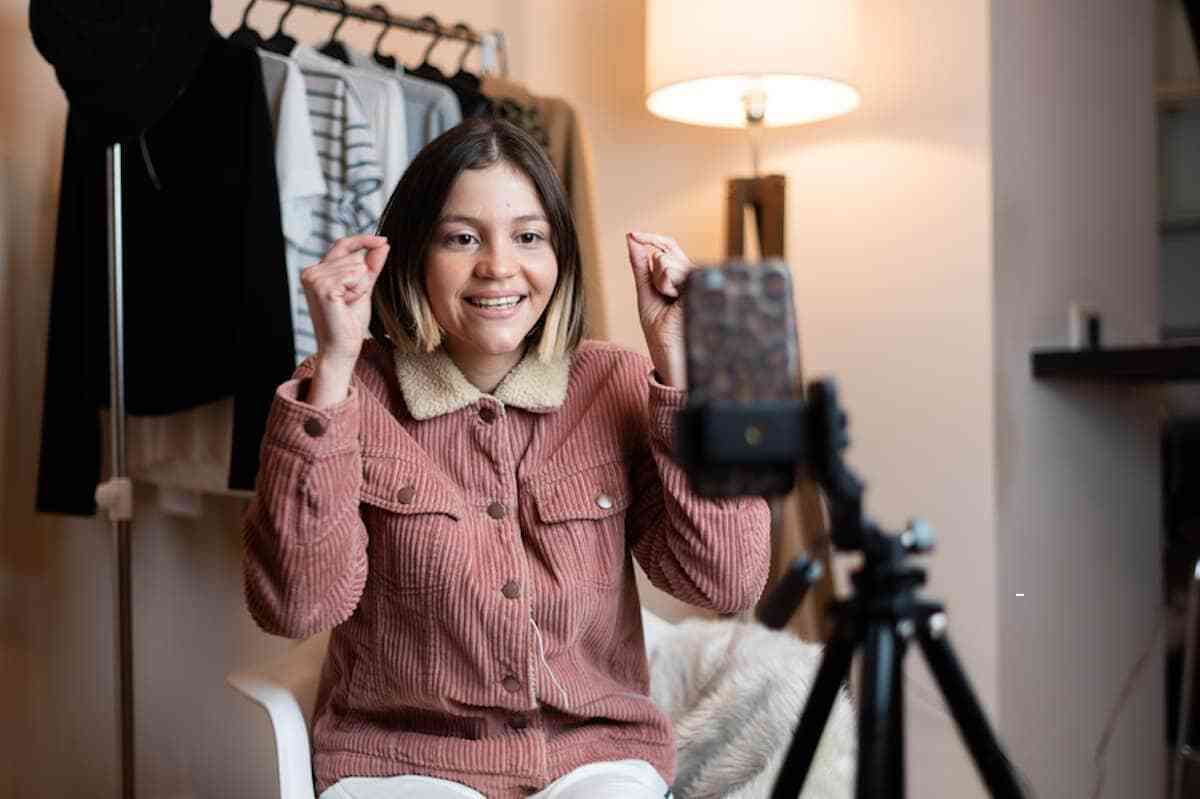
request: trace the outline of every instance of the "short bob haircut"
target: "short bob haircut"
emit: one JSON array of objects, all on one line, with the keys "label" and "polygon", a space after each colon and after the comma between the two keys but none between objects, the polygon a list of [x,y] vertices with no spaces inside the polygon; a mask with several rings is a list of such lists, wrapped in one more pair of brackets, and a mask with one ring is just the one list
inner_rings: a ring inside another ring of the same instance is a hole
[{"label": "short bob haircut", "polygon": [[551,228],[551,246],[557,259],[558,277],[547,307],[525,340],[535,348],[540,360],[547,361],[573,351],[582,337],[584,317],[581,264],[576,228],[562,184],[541,145],[517,126],[502,120],[473,118],[461,123],[426,145],[410,164],[387,204],[378,231],[392,245],[374,289],[370,333],[375,340],[405,352],[429,352],[442,343],[443,332],[433,315],[425,289],[425,261],[451,188],[463,170],[487,168],[505,162],[531,179]]}]

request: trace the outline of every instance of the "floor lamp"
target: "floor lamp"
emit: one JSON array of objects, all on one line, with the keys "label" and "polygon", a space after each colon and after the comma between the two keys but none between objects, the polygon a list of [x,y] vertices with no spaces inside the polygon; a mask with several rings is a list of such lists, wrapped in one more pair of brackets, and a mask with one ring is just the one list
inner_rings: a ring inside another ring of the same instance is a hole
[{"label": "floor lamp", "polygon": [[[726,186],[725,255],[729,258],[747,257],[746,211],[750,210],[761,256],[785,258],[786,176],[760,173],[762,129],[811,123],[848,113],[859,105],[860,95],[850,82],[856,47],[853,3],[843,0],[648,0],[646,7],[646,106],[656,116],[683,123],[746,130],[749,139],[753,167],[752,176],[730,178]],[[823,638],[827,631],[822,610],[833,594],[824,511],[816,486],[804,480],[788,502],[773,504],[772,584],[802,550],[822,558],[826,576],[811,592],[810,613],[795,615],[802,636]]]}]

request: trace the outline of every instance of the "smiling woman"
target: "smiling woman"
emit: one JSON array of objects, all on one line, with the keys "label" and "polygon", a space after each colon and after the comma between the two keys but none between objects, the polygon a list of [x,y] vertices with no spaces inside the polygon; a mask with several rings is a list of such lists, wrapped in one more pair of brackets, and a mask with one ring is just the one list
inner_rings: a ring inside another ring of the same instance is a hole
[{"label": "smiling woman", "polygon": [[302,275],[319,349],[276,394],[264,443],[260,479],[245,521],[245,588],[250,613],[266,631],[298,638],[332,629],[313,726],[314,768],[321,798],[386,796],[664,799],[676,756],[670,719],[649,700],[649,676],[633,557],[653,583],[682,601],[728,614],[753,607],[766,582],[770,551],[768,510],[761,498],[713,501],[693,495],[671,456],[674,415],[684,406],[680,292],[691,264],[672,238],[630,233],[627,242],[650,359],[608,344],[580,340],[583,316],[578,241],[563,189],[545,153],[529,135],[503,121],[470,120],[430,143],[413,161],[389,203],[378,234],[344,238]]},{"label": "smiling woman", "polygon": [[[489,335],[505,333],[508,358],[529,339],[543,361],[562,355],[579,344],[583,327],[582,279],[578,242],[570,206],[552,165],[539,145],[516,127],[480,121],[463,124],[455,133],[436,140],[418,155],[400,182],[381,223],[380,232],[394,245],[376,289],[374,339],[411,351],[434,351],[448,333],[447,351],[469,356],[472,347],[471,329],[459,327],[464,318],[490,319],[477,313],[465,318],[467,299],[491,300],[522,297],[509,325],[491,325]],[[487,360],[496,370],[503,363]]]},{"label": "smiling woman", "polygon": [[490,392],[521,358],[523,343],[549,304],[557,282],[558,268],[550,228],[534,185],[524,173],[503,161],[485,169],[465,171],[454,184],[426,258],[426,292],[434,317],[443,332],[443,346],[471,382]]}]

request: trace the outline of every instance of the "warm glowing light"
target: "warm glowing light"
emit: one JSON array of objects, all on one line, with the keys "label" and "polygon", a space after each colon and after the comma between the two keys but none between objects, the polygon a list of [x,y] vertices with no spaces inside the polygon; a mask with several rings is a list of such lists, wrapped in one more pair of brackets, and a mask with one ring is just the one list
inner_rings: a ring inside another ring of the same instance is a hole
[{"label": "warm glowing light", "polygon": [[840,0],[646,0],[646,106],[652,113],[668,119],[694,124],[734,128],[747,127],[747,116],[759,116],[766,127],[794,125],[826,119],[854,110],[861,100],[852,83],[860,53],[856,33],[856,3]]},{"label": "warm glowing light", "polygon": [[660,87],[646,98],[647,108],[657,116],[680,122],[716,127],[741,128],[747,125],[744,99],[748,92],[760,89],[765,93],[765,115],[762,123],[768,127],[803,124],[831,118],[854,110],[860,103],[859,92],[847,83],[826,78],[795,74],[774,74],[765,76],[727,75],[699,78]]}]

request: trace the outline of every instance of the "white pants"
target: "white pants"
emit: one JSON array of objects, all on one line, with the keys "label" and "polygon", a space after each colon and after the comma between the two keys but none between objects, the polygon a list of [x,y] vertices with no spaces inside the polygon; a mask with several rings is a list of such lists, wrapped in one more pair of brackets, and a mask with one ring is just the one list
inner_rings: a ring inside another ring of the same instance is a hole
[{"label": "white pants", "polygon": [[[670,796],[669,787],[653,766],[643,760],[630,759],[586,764],[564,775],[528,799],[663,799]],[[482,799],[488,799],[476,790],[452,781],[423,776],[408,775],[386,778],[351,777],[340,780],[321,794],[320,799]]]}]

